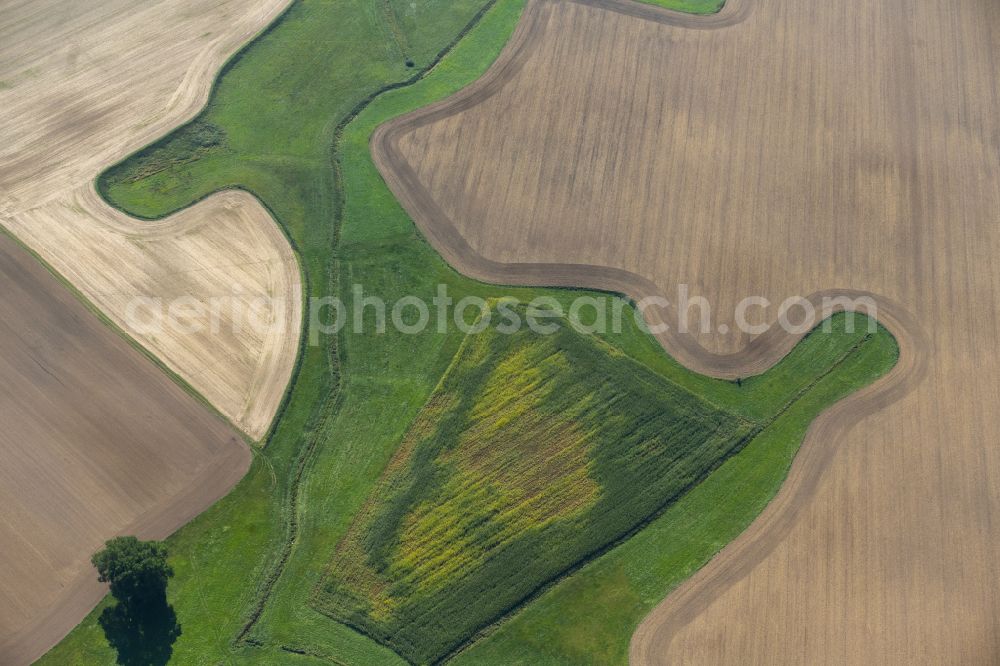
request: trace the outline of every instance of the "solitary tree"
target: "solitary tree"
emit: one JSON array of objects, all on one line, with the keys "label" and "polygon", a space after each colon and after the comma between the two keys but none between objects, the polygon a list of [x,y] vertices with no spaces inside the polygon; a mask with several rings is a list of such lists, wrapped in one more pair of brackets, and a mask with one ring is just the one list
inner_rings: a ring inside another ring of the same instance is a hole
[{"label": "solitary tree", "polygon": [[164,604],[168,579],[173,576],[173,571],[167,562],[167,553],[165,545],[156,541],[143,542],[132,536],[115,538],[107,541],[104,548],[92,557],[92,563],[98,572],[100,582],[110,583],[111,593],[121,604],[132,611]]}]

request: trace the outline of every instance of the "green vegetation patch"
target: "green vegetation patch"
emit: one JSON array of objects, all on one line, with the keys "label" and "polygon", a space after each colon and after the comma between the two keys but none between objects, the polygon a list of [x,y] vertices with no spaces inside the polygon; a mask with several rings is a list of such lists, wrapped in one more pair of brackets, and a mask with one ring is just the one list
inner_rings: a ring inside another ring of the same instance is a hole
[{"label": "green vegetation patch", "polygon": [[657,5],[671,10],[694,14],[711,14],[719,12],[724,7],[726,0],[639,0],[643,3]]},{"label": "green vegetation patch", "polygon": [[226,132],[221,126],[202,120],[195,120],[177,130],[161,141],[152,145],[120,164],[101,174],[98,180],[98,188],[105,196],[109,189],[115,185],[132,184],[171,168],[196,161],[213,152],[224,148],[226,143]]},{"label": "green vegetation patch", "polygon": [[541,335],[525,327],[510,335],[493,328],[467,337],[453,364],[403,439],[402,446],[339,547],[314,604],[333,617],[361,629],[415,663],[432,662],[444,656],[558,576],[627,535],[704,476],[749,439],[760,425],[725,411],[629,359],[609,345],[563,325],[553,335]]}]

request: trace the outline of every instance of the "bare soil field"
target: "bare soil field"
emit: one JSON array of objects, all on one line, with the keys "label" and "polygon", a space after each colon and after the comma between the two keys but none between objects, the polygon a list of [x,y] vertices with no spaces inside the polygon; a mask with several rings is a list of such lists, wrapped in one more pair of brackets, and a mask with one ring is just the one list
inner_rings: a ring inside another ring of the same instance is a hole
[{"label": "bare soil field", "polygon": [[250,450],[224,421],[183,390],[146,357],[98,319],[24,249],[6,235],[0,234],[0,395],[2,465],[0,473],[0,663],[9,664],[29,663],[68,632],[105,594],[105,586],[98,584],[88,558],[107,538],[123,532],[147,538],[164,538],[228,491],[243,476],[250,464]]},{"label": "bare soil field", "polygon": [[[872,295],[882,320],[900,341],[901,363],[887,379],[828,410],[811,428],[783,490],[752,527],[657,608],[637,631],[631,651],[634,663],[997,663],[1000,653],[1000,456],[994,441],[1000,426],[997,298],[1000,293],[1000,121],[999,117],[1000,5],[984,0],[831,3],[824,0],[731,0],[721,14],[690,18],[622,0],[536,0],[530,3],[509,46],[483,79],[449,99],[382,126],[372,141],[375,159],[388,183],[430,241],[459,270],[474,277],[504,283],[584,286],[675,300],[679,284],[711,302],[716,329],[683,335],[676,310],[653,312],[652,322],[674,325],[659,336],[667,351],[697,371],[733,378],[761,371],[786,352],[797,338],[776,327],[757,337],[736,331],[734,311],[741,298],[760,294],[776,304],[790,296]],[[776,307],[753,318],[774,322]]]},{"label": "bare soil field", "polygon": [[[207,99],[212,81],[225,59],[277,16],[288,0],[222,1],[172,0],[150,3],[137,0],[115,0],[105,3],[67,3],[54,0],[4,0],[0,2],[0,136],[0,223],[31,247],[105,313],[255,439],[264,436],[285,391],[297,355],[301,314],[300,275],[293,251],[264,208],[247,193],[217,194],[174,216],[156,223],[137,221],[109,208],[94,191],[93,181],[99,172],[194,115]],[[229,297],[236,307],[223,309],[220,328],[225,334],[148,331],[128,321],[128,304],[136,297],[171,299],[187,295],[206,305],[212,297]],[[235,332],[229,313],[262,297],[271,298],[259,317],[275,324],[263,331],[245,325]]]}]

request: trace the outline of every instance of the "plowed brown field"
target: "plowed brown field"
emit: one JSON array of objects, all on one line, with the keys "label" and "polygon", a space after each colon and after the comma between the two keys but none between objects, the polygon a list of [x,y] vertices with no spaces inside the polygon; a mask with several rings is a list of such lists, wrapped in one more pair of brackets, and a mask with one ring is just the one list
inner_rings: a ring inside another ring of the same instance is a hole
[{"label": "plowed brown field", "polygon": [[114,534],[128,533],[147,538],[164,538],[228,491],[245,474],[250,462],[250,451],[229,426],[171,380],[159,368],[98,319],[26,251],[0,233],[0,423],[0,620],[0,664],[30,663],[69,631],[106,592],[89,563],[89,556]]},{"label": "plowed brown field", "polygon": [[[796,338],[776,328],[756,338],[735,330],[735,304],[757,294],[777,303],[792,295],[873,294],[880,317],[901,340],[901,366],[878,385],[840,404],[816,421],[780,495],[753,526],[651,614],[633,638],[634,663],[996,663],[1000,658],[1000,413],[1000,324],[997,313],[1000,285],[1000,4],[987,0],[855,0],[731,0],[721,14],[708,18],[682,16],[623,0],[532,0],[508,48],[483,79],[448,100],[393,121],[378,131],[372,148],[385,179],[434,245],[455,267],[475,277],[498,282],[587,286],[674,300],[678,284],[710,300],[716,321],[730,330],[659,335],[667,350],[698,371],[729,377],[759,371],[779,358]],[[679,314],[669,308],[651,318],[676,325]]]}]

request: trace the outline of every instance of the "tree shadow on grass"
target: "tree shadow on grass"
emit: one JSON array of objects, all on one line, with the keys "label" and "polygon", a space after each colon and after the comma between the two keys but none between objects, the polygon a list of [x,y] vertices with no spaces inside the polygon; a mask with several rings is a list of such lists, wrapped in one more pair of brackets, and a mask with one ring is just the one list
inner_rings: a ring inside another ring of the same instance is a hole
[{"label": "tree shadow on grass", "polygon": [[181,629],[172,606],[168,605],[164,598],[135,609],[131,608],[120,602],[103,610],[98,622],[104,631],[108,643],[117,653],[116,663],[122,666],[162,666],[168,663],[172,654],[172,646],[181,634]]}]

